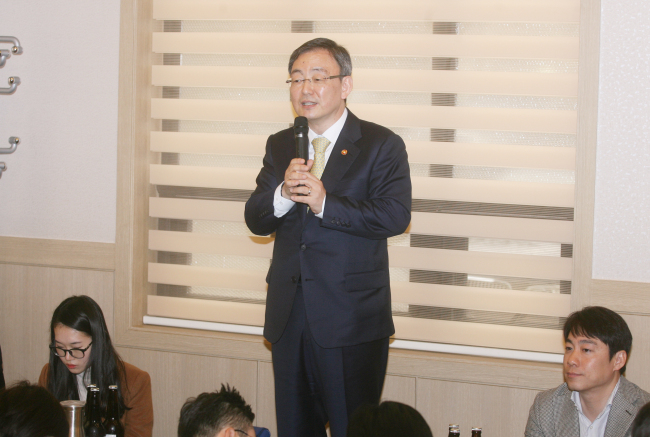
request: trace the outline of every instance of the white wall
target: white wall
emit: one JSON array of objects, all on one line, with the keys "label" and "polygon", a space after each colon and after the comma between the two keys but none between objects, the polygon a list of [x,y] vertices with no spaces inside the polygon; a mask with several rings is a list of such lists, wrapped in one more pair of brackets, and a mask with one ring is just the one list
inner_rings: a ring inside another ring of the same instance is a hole
[{"label": "white wall", "polygon": [[593,278],[641,282],[650,282],[650,43],[650,3],[646,0],[602,0],[599,114],[593,272]]},{"label": "white wall", "polygon": [[[36,0],[2,1],[0,21],[0,35],[16,36],[24,48],[24,54],[11,57],[0,71],[0,87],[5,87],[8,76],[20,76],[22,83],[13,95],[0,95],[0,148],[9,147],[8,136],[19,136],[22,142],[14,154],[0,156],[8,168],[0,180],[0,235],[9,236],[103,242],[115,242],[117,107],[119,31],[119,0],[88,1],[82,0],[50,1]],[[1,48],[10,48],[6,43]]]}]

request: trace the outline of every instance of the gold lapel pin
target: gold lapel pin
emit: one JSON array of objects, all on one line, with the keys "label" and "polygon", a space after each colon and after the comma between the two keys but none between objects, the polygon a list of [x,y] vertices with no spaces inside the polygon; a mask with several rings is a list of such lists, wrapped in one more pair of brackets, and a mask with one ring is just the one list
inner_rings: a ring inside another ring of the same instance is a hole
[{"label": "gold lapel pin", "polygon": [[341,152],[342,155],[347,155],[348,152],[347,149],[343,149]]}]

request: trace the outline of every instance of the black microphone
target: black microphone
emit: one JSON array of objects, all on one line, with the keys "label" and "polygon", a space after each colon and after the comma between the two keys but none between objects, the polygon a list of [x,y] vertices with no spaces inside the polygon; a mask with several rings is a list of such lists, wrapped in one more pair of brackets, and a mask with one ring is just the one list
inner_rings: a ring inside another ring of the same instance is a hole
[{"label": "black microphone", "polygon": [[296,149],[296,157],[304,159],[306,164],[309,157],[308,120],[303,116],[299,116],[295,118],[294,125],[294,133]]},{"label": "black microphone", "polygon": [[[296,149],[296,157],[304,159],[306,165],[309,158],[308,120],[303,116],[299,116],[295,118],[294,125],[294,133]],[[306,194],[297,194],[303,196]]]}]

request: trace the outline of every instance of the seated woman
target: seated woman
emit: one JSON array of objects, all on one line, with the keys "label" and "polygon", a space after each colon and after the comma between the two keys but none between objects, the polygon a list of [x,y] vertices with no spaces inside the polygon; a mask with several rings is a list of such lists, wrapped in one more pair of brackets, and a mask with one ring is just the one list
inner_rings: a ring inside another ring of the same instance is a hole
[{"label": "seated woman", "polygon": [[64,300],[55,310],[50,324],[51,340],[50,348],[51,352],[49,363],[43,367],[38,383],[49,390],[58,400],[86,400],[88,384],[95,384],[100,390],[101,404],[104,411],[107,406],[109,385],[118,385],[119,411],[125,430],[125,437],[148,437],[152,436],[153,420],[153,413],[150,377],[148,373],[122,361],[112,344],[101,308],[94,300],[87,296],[73,296]]}]

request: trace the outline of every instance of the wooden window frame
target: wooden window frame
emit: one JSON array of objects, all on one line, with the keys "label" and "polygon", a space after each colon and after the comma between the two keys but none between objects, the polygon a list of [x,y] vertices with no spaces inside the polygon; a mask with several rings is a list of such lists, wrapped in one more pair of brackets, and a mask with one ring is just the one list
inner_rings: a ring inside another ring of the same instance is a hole
[{"label": "wooden window frame", "polygon": [[[115,259],[115,343],[121,346],[252,359],[270,360],[270,347],[258,336],[143,325],[147,296],[153,289],[146,279],[147,265],[151,256],[146,244],[150,221],[148,213],[150,155],[147,147],[153,121],[149,118],[152,93],[151,81],[151,37],[153,24],[153,0],[121,0],[121,11],[118,120],[117,217]],[[571,308],[576,309],[589,304],[604,304],[617,309],[609,296],[607,281],[592,280],[593,223],[595,188],[600,30],[600,0],[582,0],[581,5],[577,143],[576,160],[574,268]],[[441,359],[441,354],[401,350],[391,352],[391,356],[422,360],[430,364]],[[440,372],[437,368],[424,365],[417,372]],[[542,365],[536,363],[520,364],[538,368]],[[390,366],[399,366],[401,361],[393,359]],[[550,380],[555,384],[557,379],[554,375]],[[637,293],[641,299],[644,290]],[[448,372],[454,372],[452,365]],[[508,377],[505,369],[503,377]]]}]

